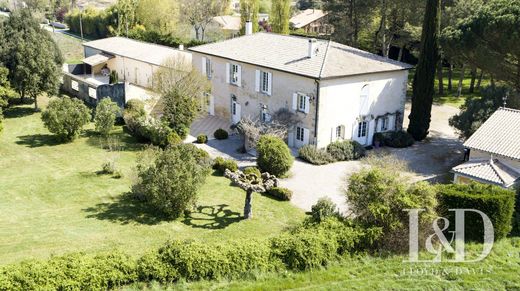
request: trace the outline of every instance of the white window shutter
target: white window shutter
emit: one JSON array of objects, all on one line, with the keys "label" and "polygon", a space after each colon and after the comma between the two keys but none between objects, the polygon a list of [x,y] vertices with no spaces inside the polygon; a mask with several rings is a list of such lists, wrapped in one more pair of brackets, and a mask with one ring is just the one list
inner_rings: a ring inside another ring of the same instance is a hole
[{"label": "white window shutter", "polygon": [[207,75],[206,61],[206,57],[202,57],[202,73],[205,75]]},{"label": "white window shutter", "polygon": [[256,70],[255,73],[255,91],[258,92],[260,91],[260,89],[261,75],[260,70]]},{"label": "white window shutter", "polygon": [[293,130],[288,133],[288,146],[290,147],[294,147],[294,141],[295,137],[294,130]]},{"label": "white window shutter", "polygon": [[305,113],[309,113],[310,103],[309,104],[310,98],[307,96],[305,96]]},{"label": "white window shutter", "polygon": [[267,94],[270,95],[272,94],[272,73],[268,73],[268,90]]},{"label": "white window shutter", "polygon": [[309,130],[306,128],[304,128],[303,131],[304,136],[303,137],[303,144],[305,145],[309,144]]},{"label": "white window shutter", "polygon": [[230,63],[226,63],[226,83],[228,83],[229,85],[230,81]]},{"label": "white window shutter", "polygon": [[298,98],[298,94],[296,93],[293,94],[292,107],[293,111],[296,111],[297,109]]},{"label": "white window shutter", "polygon": [[239,65],[237,65],[238,69],[237,77],[238,79],[237,84],[240,88],[241,86],[241,66]]},{"label": "white window shutter", "polygon": [[396,123],[395,125],[396,117],[395,115],[391,115],[389,116],[388,117],[388,122],[387,129],[390,130],[395,130],[396,128]]}]

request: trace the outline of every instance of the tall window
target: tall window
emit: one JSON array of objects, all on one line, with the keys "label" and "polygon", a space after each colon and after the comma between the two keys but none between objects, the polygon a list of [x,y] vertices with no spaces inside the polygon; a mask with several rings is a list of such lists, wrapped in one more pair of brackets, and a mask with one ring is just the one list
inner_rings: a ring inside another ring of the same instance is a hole
[{"label": "tall window", "polygon": [[307,96],[306,96],[302,94],[298,94],[298,101],[297,99],[298,109],[299,111],[306,112],[306,111],[308,104],[307,100],[308,100]]},{"label": "tall window", "polygon": [[390,117],[386,116],[381,118],[381,131],[386,131],[388,130],[389,118]]},{"label": "tall window", "polygon": [[336,139],[344,139],[344,126],[341,125],[336,127]]},{"label": "tall window", "polygon": [[239,65],[235,64],[232,64],[230,70],[231,68],[230,77],[230,82],[235,85],[238,85],[239,81]]},{"label": "tall window", "polygon": [[267,72],[262,71],[261,74],[261,92],[264,93],[269,93],[269,89],[270,83],[271,81],[269,77],[269,73]]},{"label": "tall window", "polygon": [[210,78],[211,80],[212,74],[212,63],[210,59],[208,58],[206,58],[206,64],[205,66],[206,70],[206,74],[209,80]]},{"label": "tall window", "polygon": [[299,141],[303,142],[304,140],[304,128],[300,127],[296,127],[296,139]]},{"label": "tall window", "polygon": [[365,121],[361,121],[363,122],[359,122],[358,127],[358,137],[366,137],[367,135],[367,122]]}]

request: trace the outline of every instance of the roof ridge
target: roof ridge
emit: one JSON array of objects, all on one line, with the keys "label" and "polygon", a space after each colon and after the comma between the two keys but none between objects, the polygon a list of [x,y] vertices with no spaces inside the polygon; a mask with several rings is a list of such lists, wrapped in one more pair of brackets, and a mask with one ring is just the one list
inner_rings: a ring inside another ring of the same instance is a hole
[{"label": "roof ridge", "polygon": [[117,38],[124,39],[137,42],[144,44],[150,45],[163,48],[169,49],[177,51],[184,51],[177,48],[170,46],[158,44],[157,43],[147,42],[143,40],[140,40],[127,37],[123,36],[112,36],[110,37],[102,38],[86,42],[82,43],[82,45],[87,45],[88,47],[88,43],[93,42],[105,40],[112,38]]},{"label": "roof ridge", "polygon": [[500,161],[494,159],[490,159],[490,163],[489,164],[494,172],[497,176],[502,182],[504,185],[506,182],[502,176],[500,174],[496,168],[496,167],[495,163]]},{"label": "roof ridge", "polygon": [[326,64],[326,62],[330,45],[332,41],[330,40],[328,40],[327,46],[325,51],[322,63],[319,74],[318,73],[318,78],[321,79],[322,77],[323,71]]},{"label": "roof ridge", "polygon": [[515,112],[516,113],[520,113],[520,110],[518,109],[511,108],[507,107],[499,107],[498,110],[502,110]]}]

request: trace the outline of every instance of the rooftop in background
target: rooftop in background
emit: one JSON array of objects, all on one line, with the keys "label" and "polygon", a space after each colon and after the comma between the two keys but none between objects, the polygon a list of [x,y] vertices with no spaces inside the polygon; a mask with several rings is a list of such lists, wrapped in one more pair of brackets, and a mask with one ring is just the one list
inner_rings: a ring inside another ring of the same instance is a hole
[{"label": "rooftop in background", "polygon": [[303,27],[327,15],[323,10],[315,9],[307,9],[292,17],[289,22],[293,27],[298,29]]},{"label": "rooftop in background", "polygon": [[182,53],[186,54],[187,52],[160,45],[143,42],[122,37],[109,37],[111,38],[106,38],[83,43],[84,46],[99,50],[105,53],[122,56],[133,59],[160,66],[164,63],[164,61],[170,58],[177,57]]},{"label": "rooftop in background", "polygon": [[213,17],[213,21],[219,24],[223,30],[236,30],[236,31],[240,30],[241,23],[240,16],[222,15],[224,16],[219,16]]},{"label": "rooftop in background", "polygon": [[309,38],[283,35],[263,32],[190,48],[191,51],[238,61],[318,79],[322,79],[364,74],[411,69],[413,66],[331,41],[317,39],[315,55],[311,58],[308,57],[309,47]]},{"label": "rooftop in background", "polygon": [[520,173],[509,167],[496,159],[489,159],[485,160],[477,160],[469,161],[453,168],[452,172],[473,178],[479,180],[492,183],[507,188],[513,185],[520,177]]},{"label": "rooftop in background", "polygon": [[465,147],[486,152],[513,159],[520,160],[520,110],[505,108],[499,108],[464,144]]}]

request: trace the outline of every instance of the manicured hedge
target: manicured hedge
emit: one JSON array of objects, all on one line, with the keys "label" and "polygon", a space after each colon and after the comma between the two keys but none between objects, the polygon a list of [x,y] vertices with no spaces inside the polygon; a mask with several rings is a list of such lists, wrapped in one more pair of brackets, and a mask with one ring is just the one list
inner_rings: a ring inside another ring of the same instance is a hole
[{"label": "manicured hedge", "polygon": [[315,146],[311,145],[303,145],[298,151],[299,158],[300,158],[312,164],[317,165],[321,165],[328,164],[335,161],[335,159],[324,149],[317,149]]},{"label": "manicured hedge", "polygon": [[355,160],[359,159],[365,155],[365,148],[360,144],[356,141],[346,140],[344,141],[339,141],[331,143],[327,147],[327,152],[337,161],[344,161]]},{"label": "manicured hedge", "polygon": [[[481,211],[487,215],[493,224],[494,230],[495,240],[506,237],[512,229],[512,219],[514,210],[515,198],[515,194],[513,191],[504,189],[496,186],[478,183],[438,185],[439,212],[445,216],[450,220],[450,226],[455,226],[454,211],[447,211],[450,209],[476,209]],[[482,219],[479,214],[472,212],[468,212],[465,216],[465,235],[466,239],[476,241],[482,241],[484,232]]]},{"label": "manicured hedge", "polygon": [[228,169],[233,172],[235,172],[238,170],[238,166],[236,162],[236,161],[229,159],[225,159],[221,157],[218,157],[214,160],[212,168],[217,171],[220,173],[218,174],[224,174],[225,170]]},{"label": "manicured hedge", "polygon": [[281,187],[274,187],[268,190],[267,193],[268,195],[280,200],[285,201],[290,201],[292,197],[293,193],[290,189],[285,188]]},{"label": "manicured hedge", "polygon": [[114,252],[96,255],[87,255],[83,253],[76,253],[58,257],[54,257],[46,261],[33,260],[5,267],[0,271],[0,290],[104,290],[127,284],[134,282],[138,279],[137,269],[137,265],[134,259],[127,255],[117,251]]},{"label": "manicured hedge", "polygon": [[352,227],[348,223],[332,217],[318,224],[305,224],[291,231],[266,240],[236,240],[231,243],[207,243],[196,241],[170,241],[157,250],[153,250],[137,260],[118,251],[96,255],[87,255],[83,253],[71,254],[52,258],[45,261],[33,260],[0,268],[0,290],[106,290],[133,283],[154,281],[165,282],[224,279],[235,279],[254,273],[288,269],[293,270],[306,270],[328,265],[339,257],[356,249],[364,239],[365,233],[363,229]]}]

